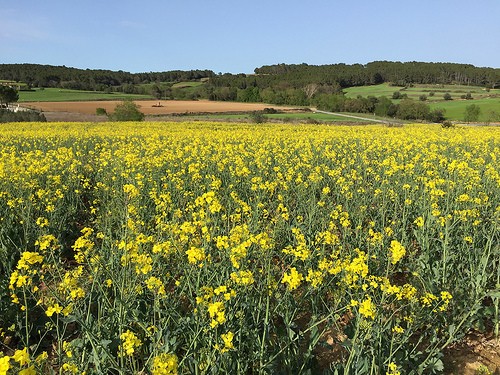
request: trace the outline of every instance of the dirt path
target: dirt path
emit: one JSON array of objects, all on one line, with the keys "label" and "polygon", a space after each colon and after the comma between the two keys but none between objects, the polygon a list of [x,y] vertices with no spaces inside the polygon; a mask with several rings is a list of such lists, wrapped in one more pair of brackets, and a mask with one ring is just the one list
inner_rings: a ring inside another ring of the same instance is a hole
[{"label": "dirt path", "polygon": [[352,115],[348,115],[344,113],[329,112],[325,111],[317,110],[313,108],[312,111],[318,113],[328,114],[338,116],[366,121],[381,123],[387,124],[389,123],[388,121],[376,119],[365,117],[356,116]]}]

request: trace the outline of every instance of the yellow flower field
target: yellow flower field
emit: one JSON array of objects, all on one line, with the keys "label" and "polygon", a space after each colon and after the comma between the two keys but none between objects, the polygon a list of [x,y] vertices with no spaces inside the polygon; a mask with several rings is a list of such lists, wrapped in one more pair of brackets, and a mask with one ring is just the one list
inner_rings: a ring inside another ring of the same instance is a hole
[{"label": "yellow flower field", "polygon": [[428,125],[343,127],[313,125],[193,123],[107,123],[5,124],[0,135],[0,279],[0,373],[125,374],[289,374],[414,374],[443,372],[442,350],[463,336],[471,327],[498,332],[500,288],[500,162],[500,128],[460,127],[449,129]]}]

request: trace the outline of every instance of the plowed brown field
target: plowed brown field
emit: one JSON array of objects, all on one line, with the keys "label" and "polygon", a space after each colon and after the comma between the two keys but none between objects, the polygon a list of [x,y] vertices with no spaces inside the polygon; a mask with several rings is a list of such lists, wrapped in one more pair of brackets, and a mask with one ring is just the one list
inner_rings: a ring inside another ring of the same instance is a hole
[{"label": "plowed brown field", "polygon": [[[241,112],[262,110],[265,108],[273,107],[273,105],[261,103],[216,102],[207,100],[193,101],[157,101],[151,100],[149,101],[134,101],[140,108],[141,112],[147,115],[157,115],[179,113],[207,113],[230,112]],[[21,104],[23,106],[40,110],[47,112],[64,112],[88,114],[95,114],[97,108],[104,108],[108,113],[112,113],[117,105],[121,103],[120,101],[85,101],[81,102],[28,102]],[[290,107],[279,107],[282,109],[293,109]],[[156,106],[160,103],[160,107]]]}]

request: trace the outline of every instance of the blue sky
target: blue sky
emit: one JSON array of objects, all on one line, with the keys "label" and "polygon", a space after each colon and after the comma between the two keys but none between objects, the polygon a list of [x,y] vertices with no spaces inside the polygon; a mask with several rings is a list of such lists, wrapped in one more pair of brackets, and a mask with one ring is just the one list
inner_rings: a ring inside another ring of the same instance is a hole
[{"label": "blue sky", "polygon": [[500,0],[422,0],[416,1],[370,0],[344,1],[332,0],[287,0],[162,0],[79,1],[65,0],[0,0],[0,63],[34,63],[70,66],[80,68],[121,70],[135,72],[200,69],[210,69],[216,72],[252,73],[255,67],[279,63],[333,64],[338,63],[365,63],[377,60],[400,61],[453,62],[500,68]]}]

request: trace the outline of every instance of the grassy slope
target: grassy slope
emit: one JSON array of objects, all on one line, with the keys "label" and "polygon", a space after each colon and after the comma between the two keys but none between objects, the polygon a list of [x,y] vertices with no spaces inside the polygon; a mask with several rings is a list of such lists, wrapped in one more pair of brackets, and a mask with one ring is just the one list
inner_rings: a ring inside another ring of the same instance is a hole
[{"label": "grassy slope", "polygon": [[205,83],[198,81],[188,81],[184,82],[179,82],[172,85],[172,88],[180,88],[193,87],[197,87],[202,85]]},{"label": "grassy slope", "polygon": [[[478,105],[481,109],[479,121],[487,121],[491,111],[500,112],[500,90],[491,90],[488,92],[481,87],[475,86],[453,85],[417,85],[405,89],[384,83],[379,85],[355,87],[345,89],[346,97],[356,98],[358,95],[365,96],[385,96],[392,99],[392,94],[396,91],[400,91],[407,94],[409,98],[418,100],[421,95],[427,95],[427,102],[432,109],[437,108],[441,108],[446,110],[446,117],[451,120],[462,121],[464,117],[465,108],[469,105],[474,104]],[[474,100],[465,100],[459,98],[463,95],[466,95],[469,91]],[[453,100],[444,100],[443,95],[447,92],[451,94]],[[434,92],[434,96],[429,96],[430,91]],[[395,104],[400,100],[394,100]]]},{"label": "grassy slope", "polygon": [[147,95],[138,95],[118,93],[108,93],[96,91],[91,91],[71,90],[52,88],[47,88],[43,90],[37,89],[33,91],[19,91],[19,102],[46,101],[78,101],[101,100],[114,100],[137,99],[151,99],[151,97]]}]

